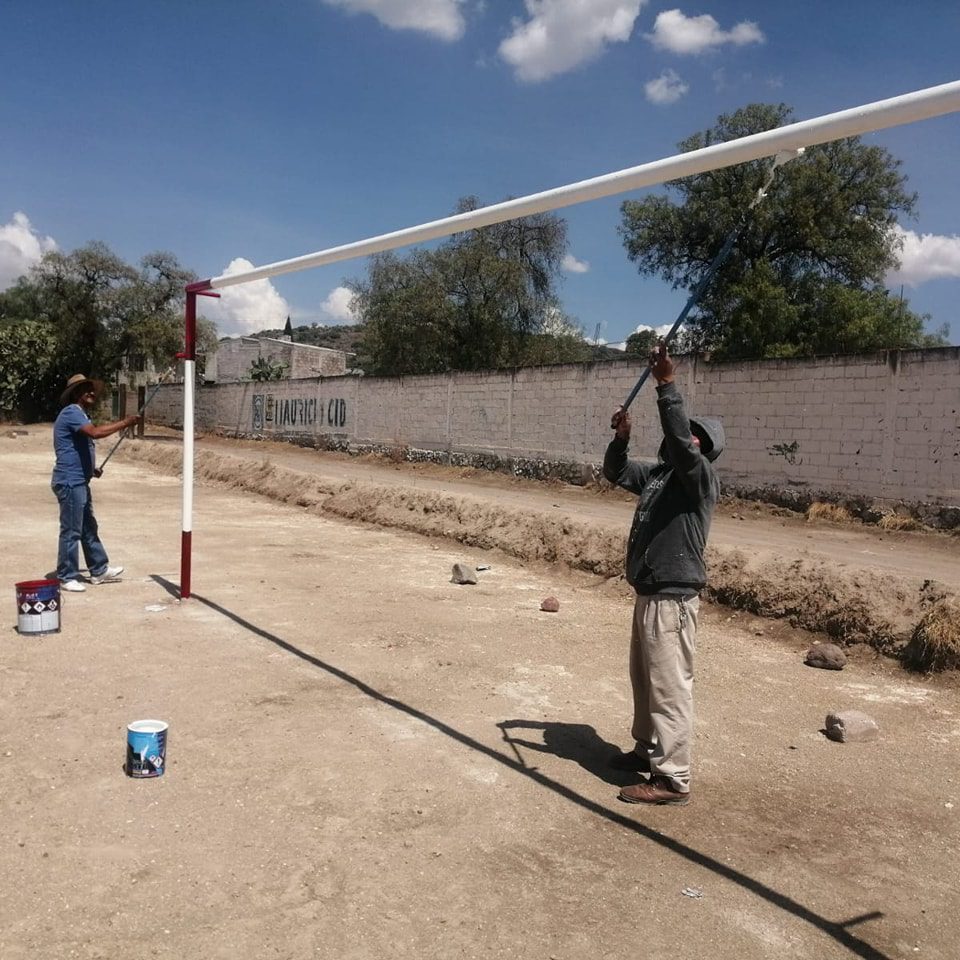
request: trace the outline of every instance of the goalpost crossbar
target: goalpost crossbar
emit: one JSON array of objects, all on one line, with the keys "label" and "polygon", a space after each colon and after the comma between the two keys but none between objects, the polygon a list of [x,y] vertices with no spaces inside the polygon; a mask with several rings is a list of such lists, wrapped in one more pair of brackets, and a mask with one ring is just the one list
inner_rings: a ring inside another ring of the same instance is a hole
[{"label": "goalpost crossbar", "polygon": [[960,81],[956,81],[803,121],[585,180],[411,227],[232,274],[225,274],[191,285],[195,290],[217,289],[352,259],[448,236],[457,233],[626,192],[810,146],[960,111]]}]

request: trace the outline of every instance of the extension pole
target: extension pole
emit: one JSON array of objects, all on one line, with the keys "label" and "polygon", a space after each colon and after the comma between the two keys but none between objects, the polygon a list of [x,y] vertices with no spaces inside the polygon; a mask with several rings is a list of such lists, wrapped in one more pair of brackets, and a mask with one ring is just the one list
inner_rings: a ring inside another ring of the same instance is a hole
[{"label": "extension pole", "polygon": [[[155,396],[163,382],[172,373],[173,367],[166,370],[161,376],[151,391],[137,411],[137,418],[141,417],[149,404]],[[100,470],[103,470],[126,436],[125,430],[112,448],[100,466]]]},{"label": "extension pole", "polygon": [[[782,151],[778,153],[764,183],[759,189],[741,219],[728,235],[720,250],[698,282],[674,323],[662,341],[665,347],[671,342],[691,310],[700,300],[713,278],[730,254],[739,236],[745,227],[752,212],[765,198],[779,167],[803,154],[803,147],[790,151]],[[643,372],[620,409],[626,412],[650,375],[649,365]]]},{"label": "extension pole", "polygon": [[[662,339],[663,345],[667,346],[673,339],[692,308],[700,299],[718,269],[727,258],[745,223],[741,222],[730,233],[721,249],[697,285],[669,331]],[[646,366],[637,382],[620,408],[622,412],[626,412],[650,375],[650,367]]]}]

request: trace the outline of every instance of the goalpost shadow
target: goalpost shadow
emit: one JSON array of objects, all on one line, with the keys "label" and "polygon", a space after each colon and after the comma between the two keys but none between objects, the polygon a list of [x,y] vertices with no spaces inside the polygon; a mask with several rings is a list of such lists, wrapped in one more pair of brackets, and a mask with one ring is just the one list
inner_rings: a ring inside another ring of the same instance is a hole
[{"label": "goalpost shadow", "polygon": [[[889,956],[850,932],[849,928],[884,916],[881,911],[874,911],[841,921],[831,921],[788,896],[728,865],[638,821],[612,810],[525,764],[514,744],[531,745],[522,741],[512,741],[506,731],[513,728],[547,729],[542,721],[501,721],[497,725],[516,754],[515,759],[494,749],[423,711],[379,691],[362,680],[256,625],[211,599],[195,593],[190,598],[215,611],[251,633],[348,684],[371,699],[394,709],[427,725],[453,740],[524,776],[587,811],[627,830],[690,862],[706,869],[748,891],[763,900],[821,931],[861,960],[893,960]],[[155,573],[151,579],[173,596],[180,597],[177,585]],[[583,764],[580,750],[567,758]],[[537,744],[534,748],[544,752],[555,752],[548,746]]]}]

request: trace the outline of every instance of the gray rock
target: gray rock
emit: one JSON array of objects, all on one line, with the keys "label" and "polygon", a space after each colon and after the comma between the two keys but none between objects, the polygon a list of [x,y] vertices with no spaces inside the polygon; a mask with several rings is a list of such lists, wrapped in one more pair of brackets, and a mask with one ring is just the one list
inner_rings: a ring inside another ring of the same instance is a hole
[{"label": "gray rock", "polygon": [[879,727],[875,720],[867,714],[857,710],[848,710],[828,714],[825,723],[826,736],[830,739],[839,742],[869,742],[877,740],[879,736]]},{"label": "gray rock", "polygon": [[807,652],[804,662],[808,665],[822,669],[839,670],[843,669],[847,661],[846,655],[840,647],[832,643],[821,643],[810,648]]},{"label": "gray rock", "polygon": [[558,612],[560,606],[559,601],[556,597],[550,596],[542,600],[540,607],[541,611],[554,613]]},{"label": "gray rock", "polygon": [[452,582],[459,584],[478,584],[478,579],[476,571],[469,565],[462,563],[454,563],[452,573]]}]

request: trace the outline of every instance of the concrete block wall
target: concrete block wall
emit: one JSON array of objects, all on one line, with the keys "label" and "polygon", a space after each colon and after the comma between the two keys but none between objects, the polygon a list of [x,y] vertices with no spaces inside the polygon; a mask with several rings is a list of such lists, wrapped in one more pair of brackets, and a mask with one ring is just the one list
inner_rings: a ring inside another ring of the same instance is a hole
[{"label": "concrete block wall", "polygon": [[343,351],[269,338],[250,338],[242,337],[221,341],[215,354],[207,360],[207,369],[209,377],[221,383],[246,381],[251,364],[260,357],[280,361],[286,365],[285,378],[300,379],[322,376],[335,376],[344,374],[346,369],[346,355]]},{"label": "concrete block wall", "polygon": [[[728,487],[781,488],[922,503],[960,505],[960,347],[798,360],[709,363],[691,358],[680,363],[676,379],[691,412],[723,418],[728,448],[718,465]],[[609,416],[623,401],[644,369],[643,362],[627,358],[606,362],[404,378],[343,377],[205,386],[197,391],[197,428],[245,436],[277,436],[317,442],[323,435],[348,445],[414,448],[456,454],[587,464],[601,463],[610,434]],[[654,457],[661,437],[651,380],[632,405],[634,457]],[[151,420],[182,426],[180,386],[162,387],[149,412]]]}]

